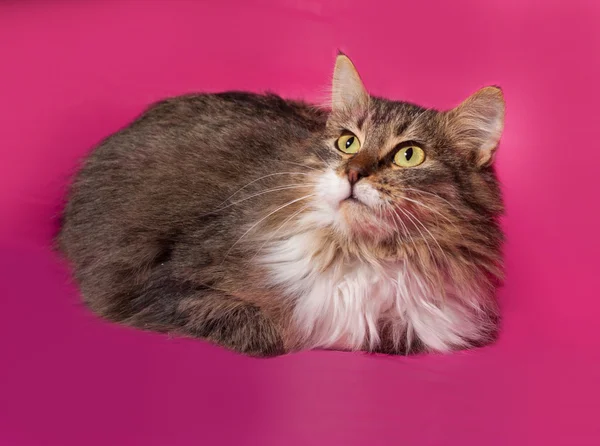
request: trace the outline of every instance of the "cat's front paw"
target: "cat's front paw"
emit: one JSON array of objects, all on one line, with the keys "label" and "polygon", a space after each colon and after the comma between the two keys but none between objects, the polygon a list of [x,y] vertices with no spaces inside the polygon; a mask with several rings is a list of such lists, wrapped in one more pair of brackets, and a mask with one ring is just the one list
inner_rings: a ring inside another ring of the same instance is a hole
[{"label": "cat's front paw", "polygon": [[227,296],[206,296],[188,305],[189,305],[185,312],[186,319],[185,332],[195,337],[203,338],[213,343],[242,354],[255,357],[271,357],[281,355],[286,353],[282,336],[276,324],[267,317],[259,307]]}]

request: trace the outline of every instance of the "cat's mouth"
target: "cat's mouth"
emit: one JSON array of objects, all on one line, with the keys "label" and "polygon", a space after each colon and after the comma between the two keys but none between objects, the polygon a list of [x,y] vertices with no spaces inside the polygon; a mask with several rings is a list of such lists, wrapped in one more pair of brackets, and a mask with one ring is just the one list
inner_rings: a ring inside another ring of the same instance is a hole
[{"label": "cat's mouth", "polygon": [[357,197],[353,194],[351,195],[343,200],[342,200],[341,204],[347,203],[347,204],[363,206],[367,206],[365,203],[360,200],[361,199]]}]

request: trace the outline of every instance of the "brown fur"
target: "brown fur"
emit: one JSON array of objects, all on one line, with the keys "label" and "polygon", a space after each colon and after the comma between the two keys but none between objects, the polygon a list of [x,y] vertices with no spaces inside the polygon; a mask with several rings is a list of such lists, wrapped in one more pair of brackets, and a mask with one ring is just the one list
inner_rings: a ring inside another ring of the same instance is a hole
[{"label": "brown fur", "polygon": [[[472,117],[458,109],[448,112],[427,110],[412,104],[359,95],[357,104],[350,107],[335,107],[331,113],[297,101],[284,100],[274,95],[231,92],[219,94],[186,95],[156,103],[130,125],[106,139],[89,156],[72,184],[57,244],[71,264],[85,302],[95,312],[108,319],[141,328],[200,337],[248,355],[271,356],[300,347],[290,318],[294,303],[285,290],[269,285],[264,268],[254,261],[277,229],[304,206],[301,200],[272,215],[248,233],[250,227],[275,209],[310,192],[308,174],[334,164],[341,174],[355,168],[384,195],[415,215],[425,224],[430,233],[422,233],[414,222],[404,219],[405,232],[395,232],[383,236],[368,234],[350,236],[322,228],[324,268],[336,259],[357,257],[368,251],[374,258],[405,259],[422,264],[425,272],[438,268],[458,281],[487,280],[480,275],[500,276],[502,234],[497,221],[502,212],[500,189],[490,161],[493,150],[481,154],[480,147],[486,134],[470,127]],[[408,139],[417,142],[427,151],[428,165],[413,169],[400,169],[391,163],[397,145]],[[346,156],[335,149],[335,141],[346,129],[363,136],[364,146],[356,156]],[[386,338],[382,320],[383,341],[379,351],[398,353],[397,342]],[[378,226],[377,216],[358,213],[347,218]],[[288,236],[283,230],[273,240]],[[500,94],[497,89],[485,95]]]}]

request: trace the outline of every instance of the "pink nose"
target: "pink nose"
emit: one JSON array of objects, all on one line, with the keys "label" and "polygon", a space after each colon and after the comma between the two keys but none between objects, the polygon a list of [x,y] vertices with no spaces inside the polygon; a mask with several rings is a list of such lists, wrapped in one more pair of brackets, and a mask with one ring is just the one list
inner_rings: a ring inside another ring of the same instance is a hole
[{"label": "pink nose", "polygon": [[368,174],[365,169],[362,168],[357,166],[353,166],[348,169],[348,173],[347,173],[350,184],[353,185],[357,182],[362,178],[368,175]]}]

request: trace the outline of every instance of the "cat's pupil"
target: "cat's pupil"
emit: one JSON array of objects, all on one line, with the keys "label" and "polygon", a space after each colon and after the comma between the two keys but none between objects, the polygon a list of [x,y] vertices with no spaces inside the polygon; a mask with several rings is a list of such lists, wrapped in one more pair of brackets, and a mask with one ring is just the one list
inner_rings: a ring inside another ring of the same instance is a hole
[{"label": "cat's pupil", "polygon": [[408,162],[412,157],[413,155],[413,150],[412,148],[408,148],[405,152],[405,157]]},{"label": "cat's pupil", "polygon": [[354,137],[351,137],[346,141],[345,146],[347,148],[348,148],[352,145],[354,141]]}]

